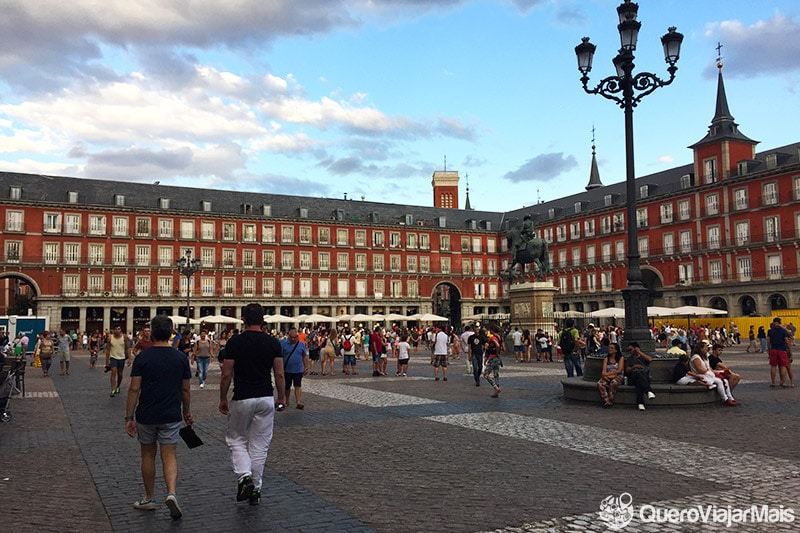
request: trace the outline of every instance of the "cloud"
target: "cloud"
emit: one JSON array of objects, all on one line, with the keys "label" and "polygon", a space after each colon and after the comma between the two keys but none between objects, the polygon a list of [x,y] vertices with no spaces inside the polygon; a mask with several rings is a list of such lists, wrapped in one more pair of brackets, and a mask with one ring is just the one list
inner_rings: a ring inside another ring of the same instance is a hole
[{"label": "cloud", "polygon": [[534,158],[529,160],[517,170],[506,173],[503,178],[514,183],[525,182],[547,182],[576,167],[578,163],[573,155],[565,157],[563,153],[550,153],[548,154],[542,154]]},{"label": "cloud", "polygon": [[535,8],[541,5],[545,4],[545,0],[506,0],[517,8],[521,13],[526,14]]},{"label": "cloud", "polygon": [[[795,72],[800,71],[800,40],[796,39],[800,31],[800,20],[777,12],[770,19],[759,21],[747,27],[738,20],[730,20],[708,24],[705,37],[720,41],[723,45],[722,52],[723,62],[727,65],[725,77],[752,77],[764,74]],[[717,70],[712,64],[704,72],[705,76],[711,78],[716,76]]]}]

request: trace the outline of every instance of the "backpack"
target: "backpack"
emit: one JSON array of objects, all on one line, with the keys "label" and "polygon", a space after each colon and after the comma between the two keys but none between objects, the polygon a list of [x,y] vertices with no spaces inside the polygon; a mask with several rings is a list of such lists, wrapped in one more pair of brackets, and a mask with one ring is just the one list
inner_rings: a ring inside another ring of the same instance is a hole
[{"label": "backpack", "polygon": [[346,337],[342,346],[345,351],[349,351],[351,350],[353,346],[351,341],[352,337],[348,336],[349,337]]},{"label": "backpack", "polygon": [[318,349],[319,347],[318,339],[318,335],[316,331],[314,331],[307,337],[307,346],[309,351],[313,351]]},{"label": "backpack", "polygon": [[559,340],[559,344],[561,347],[563,354],[567,355],[575,352],[576,345],[574,340],[572,332],[574,331],[574,327],[573,329],[566,329],[562,331]]}]

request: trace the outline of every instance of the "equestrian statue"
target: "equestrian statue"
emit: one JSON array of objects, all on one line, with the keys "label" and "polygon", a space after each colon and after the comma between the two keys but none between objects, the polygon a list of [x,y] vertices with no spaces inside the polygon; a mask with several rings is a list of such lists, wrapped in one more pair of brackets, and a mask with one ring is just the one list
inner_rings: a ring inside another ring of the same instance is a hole
[{"label": "equestrian statue", "polygon": [[[534,234],[534,223],[530,215],[524,215],[522,224],[509,229],[507,236],[507,242],[511,255],[511,260],[507,274],[513,279],[519,278],[525,280],[525,264],[533,263],[534,279],[541,281],[551,273],[547,242]],[[515,267],[519,265],[519,270]]]}]

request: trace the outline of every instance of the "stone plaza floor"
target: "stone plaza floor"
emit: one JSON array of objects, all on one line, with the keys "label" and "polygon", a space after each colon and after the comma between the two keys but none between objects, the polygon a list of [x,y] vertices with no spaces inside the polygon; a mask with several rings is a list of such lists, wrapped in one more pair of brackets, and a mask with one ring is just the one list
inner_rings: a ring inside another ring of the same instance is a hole
[{"label": "stone plaza floor", "polygon": [[[800,526],[787,520],[800,510],[800,448],[798,444],[800,389],[771,389],[766,354],[746,354],[743,346],[727,348],[723,358],[744,378],[734,393],[743,406],[652,407],[643,413],[628,405],[603,410],[599,404],[563,401],[560,380],[566,374],[561,363],[514,363],[512,354],[505,355],[500,399],[490,399],[491,388],[484,382],[476,388],[462,361],[451,362],[447,381],[434,381],[428,353],[413,354],[408,378],[395,377],[391,359],[388,377],[373,378],[367,361],[358,361],[359,376],[307,376],[303,382],[304,411],[292,407],[276,415],[274,439],[268,457],[261,507],[235,503],[236,482],[224,438],[226,419],[217,411],[220,369],[214,363],[207,387],[201,391],[193,378],[192,405],[196,429],[206,445],[190,451],[180,442],[178,495],[185,517],[173,523],[163,502],[165,495],[159,466],[155,492],[160,508],[148,513],[131,507],[142,494],[138,443],[123,432],[127,376],[120,397],[109,397],[109,377],[101,368],[89,369],[87,351],[73,353],[72,375],[42,378],[40,369],[28,368],[26,397],[12,398],[13,420],[0,426],[0,526],[3,531],[139,532],[144,531],[281,531],[471,532],[610,531],[599,513],[602,500],[629,494],[633,519],[622,531],[798,531]],[[728,528],[723,519],[751,507],[769,512],[773,522],[748,522]],[[686,511],[680,524],[662,521],[670,509]],[[705,523],[700,512],[715,506]]]}]

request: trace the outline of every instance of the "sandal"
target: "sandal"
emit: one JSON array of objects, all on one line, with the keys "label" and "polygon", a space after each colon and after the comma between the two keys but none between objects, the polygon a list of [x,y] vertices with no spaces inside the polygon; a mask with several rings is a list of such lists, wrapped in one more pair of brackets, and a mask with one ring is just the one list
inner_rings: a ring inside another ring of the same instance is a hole
[{"label": "sandal", "polygon": [[303,410],[304,408],[304,404],[297,404],[296,407],[296,409]]}]

